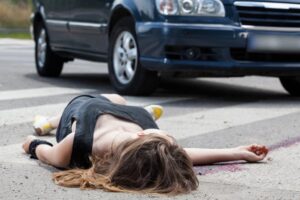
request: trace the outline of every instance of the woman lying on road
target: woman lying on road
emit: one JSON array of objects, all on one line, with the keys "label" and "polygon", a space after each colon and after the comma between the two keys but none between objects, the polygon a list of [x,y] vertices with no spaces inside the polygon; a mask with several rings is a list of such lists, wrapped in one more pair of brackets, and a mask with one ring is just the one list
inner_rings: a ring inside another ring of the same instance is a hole
[{"label": "woman lying on road", "polygon": [[83,95],[75,98],[69,103],[61,116],[50,118],[39,117],[35,120],[34,127],[38,135],[46,135],[52,130],[57,128],[56,138],[58,143],[54,145],[46,141],[37,139],[33,136],[29,136],[23,145],[24,151],[32,157],[55,167],[69,169],[52,174],[56,184],[67,187],[100,188],[109,191],[173,194],[187,193],[198,188],[198,180],[193,170],[193,165],[203,165],[221,162],[240,160],[255,162],[263,160],[268,152],[266,146],[252,145],[226,149],[214,149],[182,148],[173,137],[166,132],[159,130],[155,120],[161,116],[162,108],[158,106],[149,106],[145,108],[131,106],[127,106],[124,98],[114,94],[105,94],[97,96]]}]

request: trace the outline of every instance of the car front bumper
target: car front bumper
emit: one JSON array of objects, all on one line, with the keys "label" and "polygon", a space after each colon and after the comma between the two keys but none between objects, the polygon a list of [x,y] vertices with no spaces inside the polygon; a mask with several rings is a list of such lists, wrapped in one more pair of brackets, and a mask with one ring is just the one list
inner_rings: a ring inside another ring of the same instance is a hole
[{"label": "car front bumper", "polygon": [[[300,53],[292,52],[290,53],[280,52],[248,52],[247,48],[248,38],[249,34],[253,33],[268,34],[280,34],[296,36],[300,38],[300,32],[284,32],[266,31],[262,30],[258,31],[248,30],[238,26],[228,25],[192,24],[179,24],[163,22],[147,22],[145,23],[137,23],[136,29],[140,52],[140,61],[143,67],[150,70],[161,71],[192,71],[205,72],[212,75],[223,75],[227,76],[236,75],[256,75],[281,76],[300,75]],[[198,54],[192,58],[188,55]],[[196,51],[191,54],[191,49]]]}]

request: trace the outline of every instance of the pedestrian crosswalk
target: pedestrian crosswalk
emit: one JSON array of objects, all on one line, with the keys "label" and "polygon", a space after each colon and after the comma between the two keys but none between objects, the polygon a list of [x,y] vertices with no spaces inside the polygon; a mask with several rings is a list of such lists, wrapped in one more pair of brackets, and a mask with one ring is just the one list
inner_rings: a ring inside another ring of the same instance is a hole
[{"label": "pedestrian crosswalk", "polygon": [[[38,106],[26,106],[22,108],[6,109],[0,110],[0,135],[4,135],[8,133],[1,132],[1,128],[6,127],[11,127],[12,135],[14,130],[14,126],[25,124],[31,124],[33,119],[35,115],[40,114],[48,116],[53,116],[57,114],[62,112],[69,101],[63,103],[49,104],[46,103]],[[74,97],[80,94],[96,94],[97,91],[88,90],[82,89],[66,88],[52,87],[44,87],[46,88],[41,88],[18,90],[0,91],[0,103],[9,103],[10,100],[17,100],[30,101],[34,99],[40,98],[47,97],[51,98],[57,95],[73,95]],[[12,144],[1,147],[0,144],[0,162],[6,162],[18,164],[35,164],[26,156],[22,155],[21,143],[16,144]],[[179,101],[187,98],[184,97],[179,97],[170,99],[166,97],[148,98],[136,97],[126,97],[129,105],[144,106],[152,104],[165,104],[169,102]],[[28,130],[24,130],[29,134],[33,134],[33,129]],[[54,137],[47,137],[54,142]]]},{"label": "pedestrian crosswalk", "polygon": [[60,103],[58,104],[50,104],[46,105],[29,107],[13,109],[5,110],[1,110],[0,113],[0,126],[4,126],[4,125],[8,126],[17,124],[26,123],[30,123],[33,119],[36,114],[42,114],[48,116],[53,116],[57,114],[57,113],[61,113],[66,105],[66,103]]},{"label": "pedestrian crosswalk", "polygon": [[[160,127],[166,130],[170,130],[172,135],[179,140],[188,139],[199,135],[212,134],[217,131],[225,130],[234,127],[241,126],[290,114],[300,112],[300,103],[290,102],[283,103],[280,107],[272,106],[272,100],[267,100],[263,102],[255,102],[239,104],[217,108],[208,109],[203,111],[196,108],[189,113],[182,114],[179,112],[175,115],[167,115],[168,111],[169,105],[174,105],[174,102],[186,101],[188,99],[192,99],[193,97],[144,97],[125,97],[131,105],[143,106],[151,104],[161,104],[165,106],[166,116],[161,119],[158,123]],[[67,101],[63,103],[51,104],[46,103],[38,106],[27,107],[5,110],[7,109],[0,110],[0,134],[4,135],[5,133],[1,133],[1,127],[11,127],[13,135],[13,127],[20,124],[31,124],[33,119],[36,114],[41,114],[51,116],[61,112],[68,103]],[[79,94],[96,93],[96,91],[82,89],[50,87],[43,88],[5,91],[0,92],[0,102],[9,102],[9,100],[17,100],[30,101],[33,99],[45,97],[53,97],[56,95],[71,95],[75,96]],[[22,154],[21,143],[16,144],[11,144],[0,148],[0,162],[8,162],[18,164],[26,164],[35,165],[35,163]],[[34,130],[25,130],[28,134],[32,134]],[[54,136],[47,138],[54,142]],[[181,108],[174,108],[179,110]]]},{"label": "pedestrian crosswalk", "polygon": [[[264,103],[258,102],[248,103],[225,107],[210,110],[202,112],[194,112],[189,114],[183,115],[172,116],[165,120],[170,124],[178,124],[182,125],[188,122],[188,124],[196,129],[199,127],[199,131],[184,133],[178,133],[176,138],[180,139],[184,139],[198,135],[205,134],[243,125],[279,117],[286,115],[295,113],[300,112],[300,103],[290,102],[281,105],[281,107],[272,107],[272,101],[264,101]],[[268,105],[266,108],[266,104]]]},{"label": "pedestrian crosswalk", "polygon": [[[190,138],[195,136],[208,134],[231,128],[280,117],[291,114],[300,112],[299,101],[287,100],[279,103],[271,99],[267,100],[247,101],[238,102],[227,105],[225,101],[223,107],[219,105],[223,103],[221,100],[215,108],[213,103],[207,108],[203,109],[207,103],[203,106],[195,107],[189,110],[180,106],[180,102],[189,101],[202,101],[193,96],[184,95],[178,96],[165,95],[153,97],[126,97],[130,105],[145,106],[151,104],[161,104],[166,106],[166,116],[157,123],[164,129],[170,130],[175,137],[181,140]],[[58,96],[75,96],[81,94],[97,94],[98,90],[70,87],[49,86],[51,87],[43,87],[20,89],[16,89],[6,90],[4,87],[0,92],[0,103],[5,103],[9,105],[7,110],[4,105],[0,111],[0,134],[2,126],[14,126],[26,123],[30,123],[36,114],[41,114],[51,116],[61,112],[68,102],[69,98],[62,102],[53,103],[42,102],[38,105],[30,105],[30,101],[34,99],[50,98],[54,99]],[[33,42],[25,40],[17,40],[5,39],[0,41],[0,48],[15,47],[20,47],[33,48]],[[13,108],[9,103],[14,101],[22,101],[27,102],[24,107]],[[168,115],[168,109],[173,110],[172,115]],[[209,99],[201,99],[204,101],[209,101]],[[33,51],[25,51],[29,53]],[[184,131],[186,130],[194,130],[192,131]]]},{"label": "pedestrian crosswalk", "polygon": [[0,101],[7,100],[25,99],[28,98],[47,97],[49,97],[57,95],[82,93],[86,93],[89,91],[71,88],[45,87],[45,88],[25,89],[21,90],[1,91],[0,94]]},{"label": "pedestrian crosswalk", "polygon": [[[10,125],[24,123],[30,123],[34,117],[34,115],[40,114],[48,116],[54,116],[63,111],[68,102],[64,102],[66,103],[48,104],[37,106],[27,107],[14,109],[4,110],[0,110],[0,127],[4,125]],[[143,106],[144,106],[152,104],[159,104],[166,103],[167,100],[165,98],[149,99],[143,101],[141,98],[135,98],[135,100],[129,97],[131,100],[128,105]],[[71,94],[75,92],[75,93],[80,94],[89,94],[84,90],[83,89],[81,93],[80,90],[74,90],[70,88],[71,89],[66,89],[60,91],[63,91],[65,91],[65,93],[63,94]],[[1,103],[1,99],[21,99],[18,97],[14,96],[14,92],[11,91],[11,98],[5,97],[2,98],[0,95],[0,101]],[[40,93],[40,95],[37,94],[32,96],[46,97],[43,93]],[[24,94],[24,99],[30,98],[30,97]],[[176,98],[170,102],[181,99],[182,98]],[[49,98],[53,95],[49,94]],[[66,91],[69,91],[71,93],[67,93]],[[42,89],[38,90],[42,91]],[[6,92],[4,93],[8,93],[10,92]],[[61,90],[59,89],[57,91]],[[61,92],[56,93],[57,94]],[[76,96],[75,94],[74,97]]]},{"label": "pedestrian crosswalk", "polygon": [[[175,138],[180,139],[187,139],[195,136],[212,133],[218,131],[249,124],[282,116],[299,112],[300,114],[300,102],[289,102],[283,103],[280,107],[276,106],[272,100],[266,100],[263,102],[256,102],[239,104],[217,108],[213,108],[203,111],[201,108],[198,112],[196,107],[190,112],[180,113],[180,107],[176,108],[172,107],[169,109],[178,109],[178,113],[174,115],[168,115],[168,105],[174,105],[174,102],[180,104],[181,101],[185,101],[194,98],[192,97],[125,97],[127,100],[129,105],[142,106],[153,104],[160,104],[166,106],[165,110],[166,116],[157,122],[165,130],[171,129]],[[6,109],[0,110],[0,131],[2,126],[12,126],[25,123],[31,123],[35,115],[40,114],[48,116],[52,116],[62,112],[68,102],[52,104],[43,103],[37,106],[28,106],[21,108]],[[0,102],[8,102],[11,100],[17,100],[30,101],[33,99],[45,97],[53,97],[57,95],[71,95],[75,96],[81,94],[95,94],[97,91],[82,89],[51,87],[47,87],[43,88],[37,88],[20,90],[0,91]],[[195,131],[182,131],[185,129]]]},{"label": "pedestrian crosswalk", "polygon": [[[300,129],[300,99],[284,96],[280,92],[278,96],[273,94],[266,98],[262,95],[257,98],[253,98],[253,94],[248,100],[243,90],[244,97],[241,99],[233,97],[221,97],[216,94],[211,95],[210,91],[206,94],[184,94],[184,92],[178,94],[170,94],[166,91],[149,97],[136,97],[126,96],[129,105],[142,106],[153,104],[159,104],[165,106],[165,112],[163,117],[158,121],[158,125],[179,140],[179,142],[186,146],[193,145],[209,147],[231,147],[237,144],[245,144],[245,142],[251,142],[263,143],[271,146],[274,151],[284,147],[284,141],[287,140],[289,145],[294,147],[293,151],[295,155],[299,148],[293,146],[300,141],[300,136],[297,129]],[[28,158],[22,151],[21,142],[26,136],[33,133],[31,126],[32,121],[35,115],[40,114],[50,116],[62,112],[64,108],[72,97],[82,94],[99,94],[99,89],[90,89],[96,87],[75,86],[73,87],[61,86],[54,84],[43,83],[43,86],[18,86],[18,89],[10,88],[5,88],[6,82],[0,82],[0,166],[4,164],[36,167],[39,163]],[[236,172],[237,176],[243,176],[243,170],[248,167],[241,167],[236,165],[230,166],[224,166],[220,165],[213,170],[209,167],[195,170],[207,175],[204,180],[211,183],[211,177],[220,182],[227,180],[231,180],[233,176],[228,174],[222,176],[220,172],[225,171],[232,171]],[[11,51],[18,45],[27,48],[34,46],[32,42],[21,42],[17,45],[15,41],[5,40],[7,41],[0,40],[0,49],[9,46]],[[253,165],[250,168],[250,172],[246,177],[255,183],[255,180],[249,176],[255,177],[257,166]],[[6,142],[6,134],[15,135],[15,142]],[[294,180],[293,185],[284,188],[296,190],[295,184],[299,183],[300,178]],[[265,174],[272,170],[273,164],[263,170]],[[55,142],[54,135],[45,137],[45,139]],[[266,181],[261,181],[270,189],[272,184]],[[236,184],[244,184],[241,180],[235,177]],[[20,131],[20,127],[24,127],[23,133],[16,133],[16,130]],[[285,177],[290,175],[281,170]],[[110,88],[104,91],[113,92]],[[13,105],[18,101],[18,107]],[[24,55],[28,56],[30,52],[28,52]],[[287,177],[285,182],[289,183]],[[277,87],[273,91],[278,91]],[[51,98],[51,102],[46,100]],[[1,188],[0,190],[0,200],[1,198]],[[264,122],[268,125],[263,126]]]}]

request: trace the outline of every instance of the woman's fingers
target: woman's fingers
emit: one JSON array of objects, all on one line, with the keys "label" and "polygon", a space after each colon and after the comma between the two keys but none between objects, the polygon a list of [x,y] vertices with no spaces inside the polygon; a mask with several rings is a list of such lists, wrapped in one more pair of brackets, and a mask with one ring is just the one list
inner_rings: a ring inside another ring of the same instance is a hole
[{"label": "woman's fingers", "polygon": [[22,147],[25,152],[25,153],[29,153],[29,146],[27,145],[27,141],[25,141],[22,146]]},{"label": "woman's fingers", "polygon": [[268,148],[265,146],[264,145],[252,144],[253,145],[245,146],[244,150],[248,151],[246,153],[245,151],[246,158],[245,160],[249,162],[256,162],[260,161],[264,159],[268,153]]},{"label": "woman's fingers", "polygon": [[261,154],[266,155],[267,155],[269,150],[268,149],[266,146],[262,145],[253,144],[255,145],[251,145],[249,150],[257,155],[263,155]]},{"label": "woman's fingers", "polygon": [[253,152],[249,152],[250,155],[249,156],[247,160],[249,162],[257,162],[261,161],[265,158],[267,154],[262,154],[264,153],[258,154],[257,154]]},{"label": "woman's fingers", "polygon": [[31,135],[27,136],[27,137],[22,146],[22,147],[25,152],[25,153],[29,153],[29,147],[31,142],[35,139],[36,139],[36,137],[32,135]]},{"label": "woman's fingers", "polygon": [[257,161],[259,161],[263,160],[266,156],[268,154],[263,153],[258,155],[256,153]]},{"label": "woman's fingers", "polygon": [[25,143],[23,143],[22,147],[25,152],[26,153],[27,153],[26,150]]}]

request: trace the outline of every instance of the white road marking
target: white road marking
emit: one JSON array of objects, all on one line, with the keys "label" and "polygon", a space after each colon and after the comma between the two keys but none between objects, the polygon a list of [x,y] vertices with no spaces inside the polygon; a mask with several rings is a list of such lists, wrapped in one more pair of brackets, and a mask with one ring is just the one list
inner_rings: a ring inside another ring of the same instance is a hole
[{"label": "white road marking", "polygon": [[0,39],[0,45],[11,45],[13,46],[18,45],[33,46],[34,43],[33,40],[28,40],[16,39],[12,39],[7,38],[3,39]]},{"label": "white road marking", "polygon": [[[258,102],[239,105],[210,110],[203,112],[197,112],[189,114],[183,115],[180,114],[176,116],[169,117],[165,119],[160,121],[160,126],[162,129],[166,128],[171,129],[171,133],[175,138],[180,139],[184,139],[190,137],[222,130],[234,127],[248,124],[269,119],[275,118],[294,113],[300,112],[300,108],[299,104],[287,102],[286,104],[282,103],[281,107],[276,106],[275,102],[273,107],[271,102],[265,101],[263,102]],[[195,131],[188,131],[193,130]]]},{"label": "white road marking", "polygon": [[[180,139],[186,138],[197,135],[216,131],[260,121],[278,117],[293,113],[300,112],[300,108],[297,104],[288,102],[280,107],[276,106],[272,107],[271,103],[264,102],[264,103],[259,102],[220,108],[206,111],[194,112],[189,114],[173,116],[158,121],[161,128],[167,127],[173,129],[174,136]],[[31,122],[36,114],[40,114],[50,116],[58,114],[56,113],[61,113],[67,104],[67,102],[63,103],[55,104],[49,104],[38,106],[5,110],[0,110],[0,127],[6,125],[6,126],[11,125]],[[125,98],[130,101],[130,105],[143,106],[151,104],[158,104],[187,99],[187,98],[168,98],[150,98],[146,99],[131,97],[127,97]],[[188,125],[190,130],[199,130],[190,132],[183,131]],[[268,107],[264,106],[268,104]]]},{"label": "white road marking", "polygon": [[[177,139],[183,139],[226,129],[282,116],[298,112],[300,112],[300,107],[297,102],[283,102],[279,108],[277,103],[269,101],[242,104],[215,109],[206,111],[196,112],[167,117],[159,121],[160,126],[163,130],[165,126]],[[61,112],[67,104],[67,102],[63,103],[53,104],[5,110],[0,111],[0,126],[7,126],[24,123],[30,123],[36,114],[41,114],[50,116]],[[49,93],[46,92],[46,88],[41,89],[34,89],[15,91],[6,91],[0,92],[0,100],[20,99],[46,96],[50,94],[77,93],[81,92],[83,90],[79,90],[67,88],[47,88],[47,90],[53,90]],[[144,105],[154,104],[169,103],[173,101],[185,100],[191,98],[185,97],[186,98],[179,97],[173,98],[164,97],[152,98],[126,97],[130,104],[131,105],[146,106]],[[0,148],[0,162],[7,162],[8,156],[2,152],[10,152],[13,154],[20,154],[19,150],[13,150],[17,148],[21,148],[21,144],[15,144]],[[19,157],[8,161],[15,163],[31,163],[31,162],[19,156]]]},{"label": "white road marking", "polygon": [[19,90],[15,90],[5,91],[0,92],[0,101],[7,100],[13,100],[31,98],[42,97],[59,95],[68,94],[72,94],[87,93],[88,91],[89,90],[80,89],[82,90],[70,88],[49,87],[48,87],[44,88],[28,89]]},{"label": "white road marking", "polygon": [[62,103],[58,104],[49,104],[40,106],[21,108],[5,110],[0,111],[0,127],[3,126],[18,124],[31,122],[34,118],[35,115],[40,114],[48,116],[53,116],[59,114],[57,113],[61,113],[67,104],[65,103]]},{"label": "white road marking", "polygon": [[[289,114],[300,112],[300,107],[296,104],[286,103],[279,107],[272,106],[272,103],[268,102],[268,107],[265,106],[265,100],[264,103],[260,102],[244,104],[216,109],[203,112],[199,112],[182,115],[168,117],[160,121],[162,129],[164,126],[169,127],[176,139],[184,139],[198,135],[211,133],[221,130],[269,119],[283,116]],[[27,122],[31,121],[34,113],[42,113],[48,115],[52,115],[61,111],[66,104],[55,104],[53,105],[46,105],[12,110],[0,111],[0,127],[4,125],[10,125]],[[0,147],[0,162],[6,162],[24,164],[33,164],[36,162],[32,162],[19,152],[22,144],[14,144],[3,147]],[[131,99],[136,101],[134,105],[142,103],[133,98]],[[194,130],[192,131],[185,131],[187,130]],[[11,152],[8,155],[7,152]]]},{"label": "white road marking", "polygon": [[[0,112],[0,127],[5,125],[5,126],[17,124],[33,122],[32,121],[35,115],[40,114],[47,116],[52,116],[62,112],[68,102],[64,102],[66,103],[53,104],[49,104],[37,106],[21,108],[14,109],[2,110]],[[126,99],[130,99],[130,105],[140,106],[144,106],[152,104],[160,104],[162,103],[176,101],[184,99],[185,98],[172,98],[172,101],[168,98],[149,98],[146,100],[142,100],[142,98],[138,98],[126,97]],[[12,94],[14,95],[10,95],[10,99],[17,98],[19,97],[17,96],[13,96],[18,94]],[[0,100],[5,98],[6,97],[2,97],[1,92],[0,94]],[[75,90],[74,93],[78,93],[79,92]],[[42,96],[42,92],[39,96],[40,97]],[[22,95],[24,96],[27,94],[25,93]],[[58,89],[57,94],[59,91]]]},{"label": "white road marking", "polygon": [[153,104],[158,104],[158,105],[166,103],[168,103],[185,100],[191,99],[192,98],[184,97],[171,97],[173,98],[165,97],[151,97],[147,98],[143,97],[137,97],[125,96],[125,98],[128,103],[128,105],[139,106],[145,106]]},{"label": "white road marking", "polygon": [[[48,116],[55,115],[63,110],[68,103],[61,103],[59,104],[50,104],[39,106],[30,107],[14,109],[4,110],[0,111],[0,127],[18,124],[31,122],[36,114],[42,114]],[[22,143],[14,144],[0,147],[0,162],[3,163],[26,164],[27,165],[38,165],[38,162],[30,159],[28,155],[25,155],[22,149]],[[158,104],[175,101],[182,100],[188,98],[173,98],[171,99],[166,97],[158,98],[148,98],[146,99],[137,97],[125,97],[130,103],[130,105],[141,106],[152,104]],[[55,143],[53,138],[51,138],[51,142]],[[11,99],[16,94],[10,95]],[[1,92],[0,97],[2,97]]]}]

